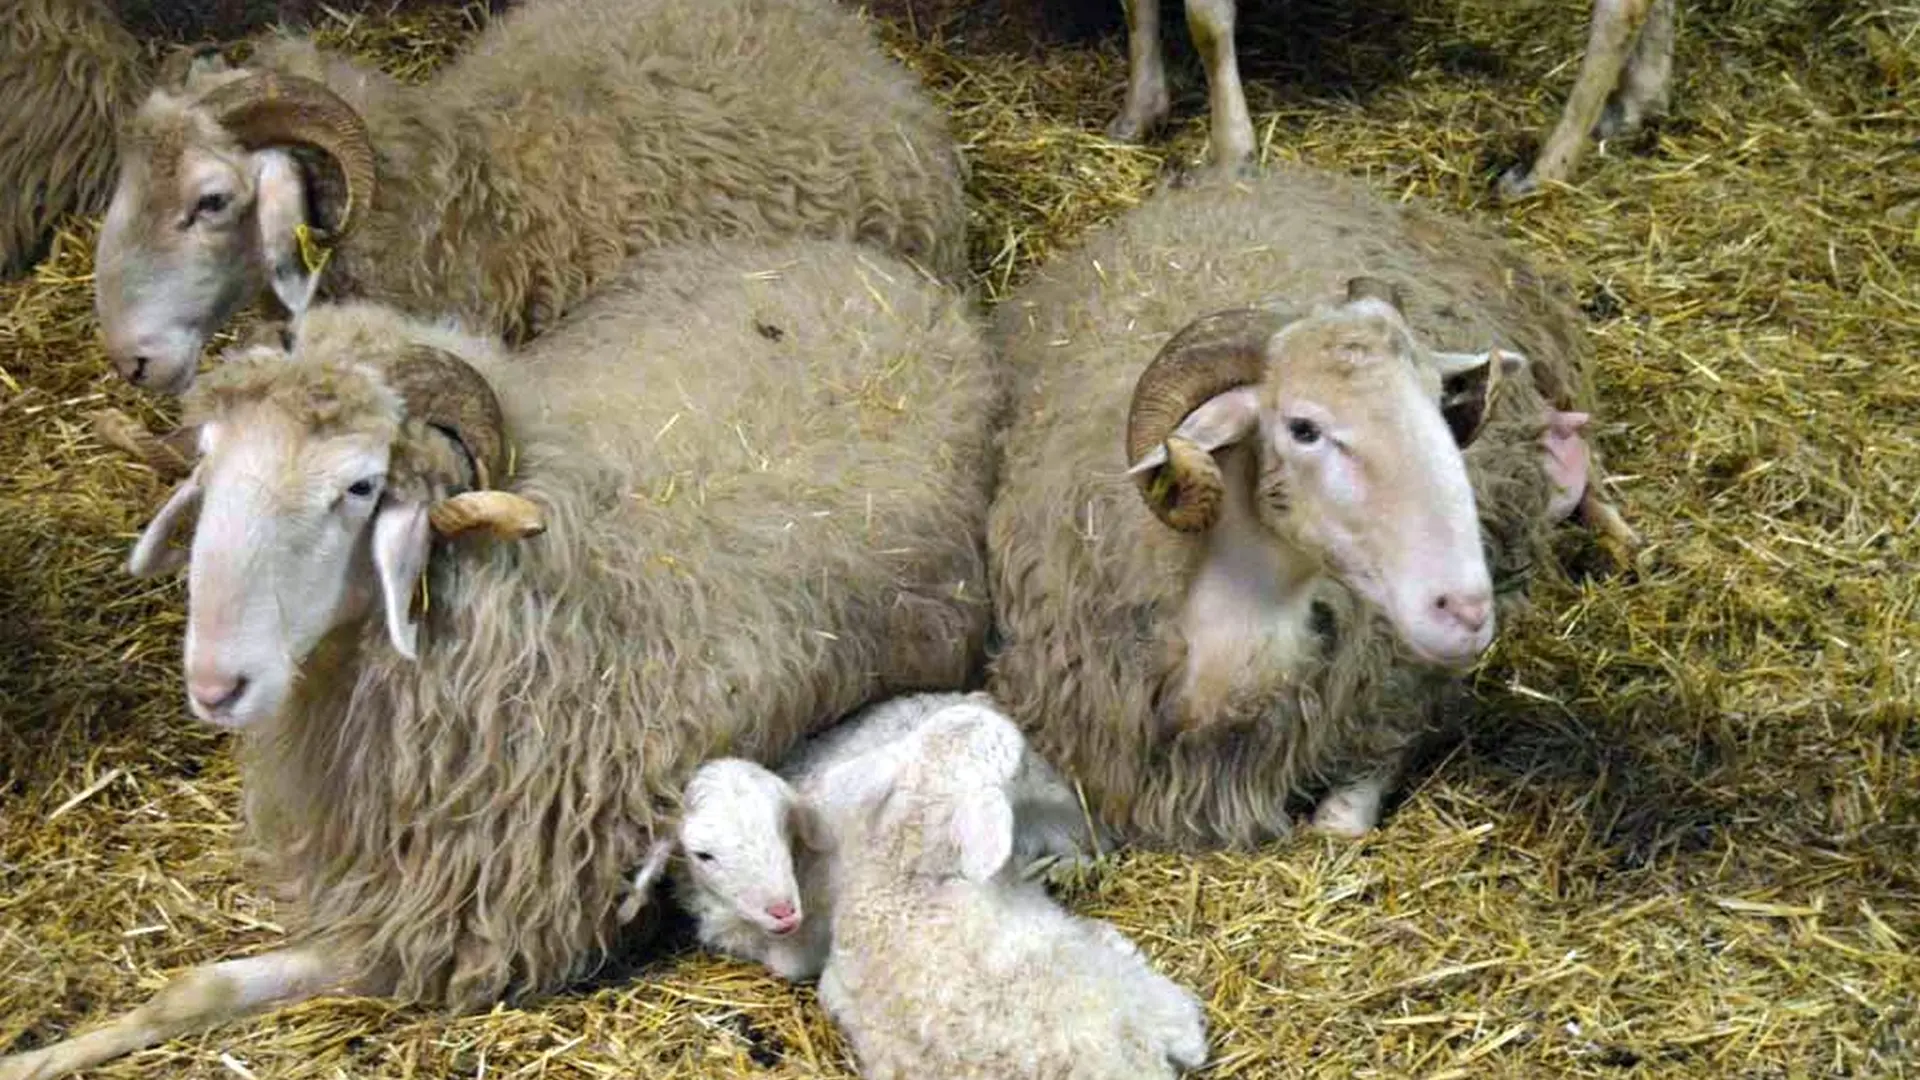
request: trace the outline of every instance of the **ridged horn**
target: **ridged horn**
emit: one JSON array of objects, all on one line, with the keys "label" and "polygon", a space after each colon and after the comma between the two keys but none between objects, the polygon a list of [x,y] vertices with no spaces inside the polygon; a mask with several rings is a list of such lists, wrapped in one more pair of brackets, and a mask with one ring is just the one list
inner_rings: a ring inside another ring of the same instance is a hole
[{"label": "ridged horn", "polygon": [[1349,303],[1365,299],[1373,299],[1383,301],[1399,311],[1405,311],[1405,299],[1402,290],[1395,284],[1380,278],[1362,275],[1351,278],[1347,284],[1347,299]]},{"label": "ridged horn", "polygon": [[1126,441],[1129,466],[1136,465],[1165,443],[1167,460],[1163,466],[1136,474],[1136,481],[1149,506],[1160,520],[1179,531],[1205,531],[1216,519],[1224,481],[1210,453],[1171,436],[1188,414],[1207,400],[1230,389],[1259,382],[1264,377],[1267,341],[1293,318],[1287,313],[1251,307],[1219,311],[1197,318],[1170,338],[1137,381],[1129,410]]},{"label": "ridged horn", "polygon": [[408,416],[445,431],[459,442],[471,459],[475,469],[474,490],[487,490],[507,472],[503,415],[490,383],[467,363],[449,352],[423,345],[413,345],[391,364],[386,373],[388,385],[403,398]]},{"label": "ridged horn", "polygon": [[329,232],[336,240],[349,232],[372,201],[376,186],[375,154],[362,118],[349,104],[318,81],[276,72],[260,72],[221,86],[205,96],[202,104],[247,148],[291,142],[312,146],[329,155],[345,175],[345,202]]},{"label": "ridged horn", "polygon": [[473,489],[441,500],[429,509],[430,524],[439,535],[452,536],[483,530],[498,538],[517,539],[539,534],[546,528],[539,507],[520,495],[493,489],[495,483],[506,479],[509,469],[504,417],[497,397],[484,377],[462,359],[441,349],[415,344],[389,365],[385,376],[390,387],[403,398],[408,416],[446,432],[465,450],[475,470]]}]

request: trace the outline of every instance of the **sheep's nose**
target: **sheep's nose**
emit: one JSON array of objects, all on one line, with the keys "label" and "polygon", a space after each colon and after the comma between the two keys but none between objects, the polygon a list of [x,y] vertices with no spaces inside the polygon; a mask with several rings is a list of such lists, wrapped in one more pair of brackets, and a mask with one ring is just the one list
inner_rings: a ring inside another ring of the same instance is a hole
[{"label": "sheep's nose", "polygon": [[1468,633],[1477,633],[1486,625],[1492,609],[1491,596],[1486,591],[1475,590],[1466,592],[1444,593],[1435,599],[1434,606],[1443,617],[1456,623]]},{"label": "sheep's nose", "polygon": [[795,927],[798,922],[798,914],[793,903],[786,901],[780,901],[767,906],[765,910],[769,918],[773,920],[775,924],[774,928],[776,933],[786,933]]},{"label": "sheep's nose", "polygon": [[150,360],[146,355],[115,352],[111,354],[111,361],[115,369],[126,381],[135,385],[144,385],[151,367]]},{"label": "sheep's nose", "polygon": [[217,716],[228,712],[244,695],[250,681],[245,676],[218,672],[200,672],[188,677],[188,691],[193,701],[199,709],[209,716]]}]

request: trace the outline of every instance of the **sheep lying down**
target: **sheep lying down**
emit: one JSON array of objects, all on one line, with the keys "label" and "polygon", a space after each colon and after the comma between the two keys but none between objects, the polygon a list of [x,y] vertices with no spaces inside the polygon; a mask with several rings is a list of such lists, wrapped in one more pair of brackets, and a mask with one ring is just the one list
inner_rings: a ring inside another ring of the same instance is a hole
[{"label": "sheep lying down", "polygon": [[907,739],[832,769],[824,783],[848,798],[831,877],[835,900],[829,956],[819,984],[819,1000],[853,1046],[863,1075],[874,1080],[1028,1080],[1146,1080],[1201,1066],[1208,1054],[1202,1005],[1191,993],[1153,969],[1139,949],[1111,925],[1068,913],[1048,896],[1042,882],[1006,872],[1014,855],[1017,817],[1012,796],[1030,752],[1015,725],[995,708],[968,701],[947,708]]},{"label": "sheep lying down", "polygon": [[[686,786],[677,843],[684,856],[674,895],[694,915],[699,940],[711,949],[763,964],[783,978],[797,981],[817,977],[827,959],[832,908],[830,869],[853,793],[828,783],[841,765],[857,761],[879,770],[901,742],[959,706],[992,709],[986,694],[930,693],[899,697],[867,708],[804,744],[775,771],[738,757],[705,762]],[[1028,877],[1054,859],[1085,856],[1092,844],[1074,790],[1041,757],[1025,752],[1008,794],[1015,811],[1014,854],[1007,871]],[[655,845],[638,874],[622,915],[631,919],[666,872],[669,844]]]},{"label": "sheep lying down", "polygon": [[140,576],[188,569],[183,695],[200,721],[238,731],[248,837],[267,881],[292,901],[289,939],[281,949],[186,971],[140,1008],[72,1038],[0,1059],[0,1080],[55,1077],[255,1010],[340,990],[473,1012],[563,989],[648,930],[617,918],[634,868],[673,827],[685,784],[701,764],[725,752],[770,762],[865,703],[906,692],[962,688],[979,668],[987,624],[980,539],[989,495],[991,431],[1004,386],[964,297],[887,254],[846,240],[771,244],[714,240],[650,254],[557,327],[517,350],[369,302],[319,304],[302,315],[289,346],[259,345],[211,370],[188,394],[186,416],[200,432],[195,470],[153,518],[128,561]]}]

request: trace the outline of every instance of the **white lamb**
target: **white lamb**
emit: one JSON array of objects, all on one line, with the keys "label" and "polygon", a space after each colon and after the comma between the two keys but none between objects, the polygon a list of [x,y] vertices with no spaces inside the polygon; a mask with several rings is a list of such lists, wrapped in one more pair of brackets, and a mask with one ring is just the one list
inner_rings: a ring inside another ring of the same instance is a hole
[{"label": "white lamb", "polygon": [[[985,694],[931,693],[894,698],[863,710],[806,743],[775,772],[738,757],[704,762],[685,789],[678,841],[685,858],[675,893],[696,921],[698,940],[711,949],[761,963],[785,979],[801,981],[820,974],[830,941],[829,861],[835,846],[836,823],[847,808],[843,794],[827,786],[826,777],[835,768],[902,741],[945,708],[967,702],[990,709]],[[1043,759],[1024,753],[1012,787],[1020,871],[1030,875],[1055,858],[1077,859],[1087,853],[1083,819],[1073,790]],[[665,871],[667,861],[657,848],[636,877],[625,914],[631,917]]]},{"label": "white lamb", "polygon": [[833,864],[832,944],[819,987],[820,1001],[848,1038],[868,1079],[1142,1080],[1196,1068],[1207,1059],[1206,1022],[1198,999],[1152,968],[1135,945],[1107,923],[1070,914],[1052,901],[1038,881],[1003,873],[1014,848],[1013,808],[1007,793],[1028,751],[1013,723],[992,709],[969,703],[944,709],[912,736],[834,770],[827,782],[854,796]]}]

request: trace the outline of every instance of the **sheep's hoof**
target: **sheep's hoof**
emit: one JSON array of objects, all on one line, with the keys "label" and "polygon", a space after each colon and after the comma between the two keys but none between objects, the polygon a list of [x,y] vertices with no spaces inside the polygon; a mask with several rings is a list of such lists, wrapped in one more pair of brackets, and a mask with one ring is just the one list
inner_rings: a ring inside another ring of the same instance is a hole
[{"label": "sheep's hoof", "polygon": [[1540,186],[1538,178],[1530,166],[1523,164],[1514,166],[1501,175],[1497,185],[1497,193],[1502,200],[1511,202],[1526,199],[1539,193]]},{"label": "sheep's hoof", "polygon": [[1360,839],[1372,831],[1376,824],[1379,810],[1377,798],[1370,799],[1360,792],[1343,791],[1334,792],[1321,801],[1315,810],[1312,821],[1313,829],[1331,836],[1352,840]]}]

